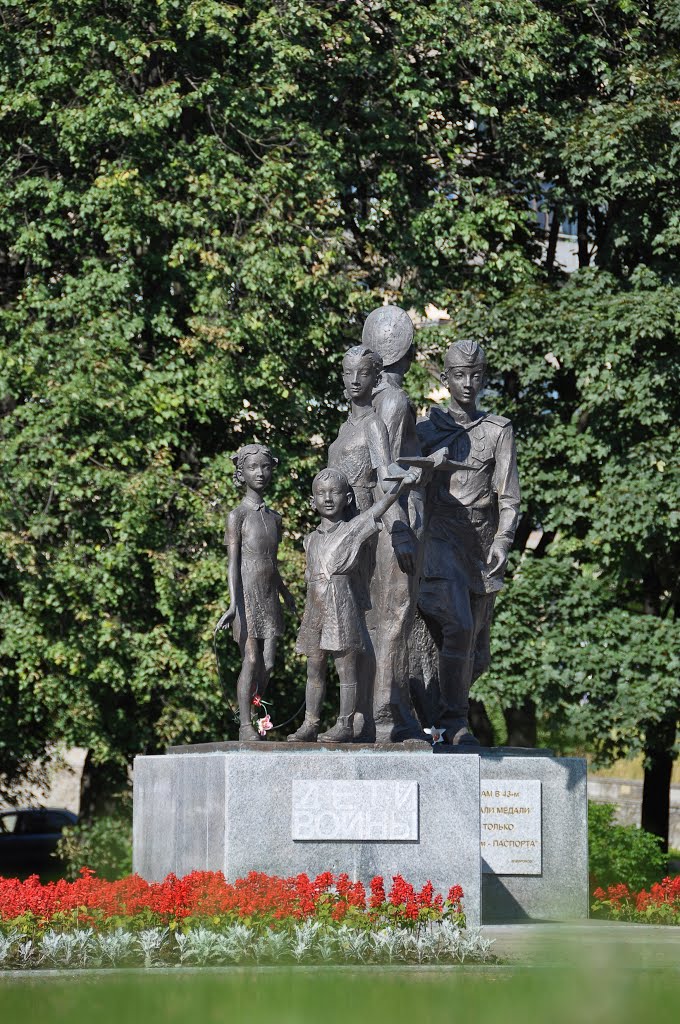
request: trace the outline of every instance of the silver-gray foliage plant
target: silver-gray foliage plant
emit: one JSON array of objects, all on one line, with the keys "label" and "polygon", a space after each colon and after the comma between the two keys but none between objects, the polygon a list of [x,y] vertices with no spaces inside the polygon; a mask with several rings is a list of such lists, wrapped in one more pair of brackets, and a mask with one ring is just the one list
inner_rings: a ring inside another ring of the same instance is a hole
[{"label": "silver-gray foliage plant", "polygon": [[175,932],[159,927],[129,933],[120,926],[112,932],[98,934],[88,927],[62,932],[50,929],[36,940],[16,929],[0,934],[0,969],[41,967],[75,969],[143,964],[148,969],[168,964],[200,966],[245,963],[341,963],[364,964],[485,962],[491,957],[492,940],[485,939],[479,931],[464,931],[448,920],[420,926],[412,930],[388,925],[371,931],[353,928],[345,924],[330,928],[317,920],[303,920],[289,930],[258,930],[240,922],[219,930],[202,925]]}]

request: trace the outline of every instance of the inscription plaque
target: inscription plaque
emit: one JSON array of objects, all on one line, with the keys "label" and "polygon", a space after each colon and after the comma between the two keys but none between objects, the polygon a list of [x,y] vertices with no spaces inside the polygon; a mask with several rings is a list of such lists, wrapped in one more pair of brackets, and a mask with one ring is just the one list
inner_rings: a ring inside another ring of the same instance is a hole
[{"label": "inscription plaque", "polygon": [[481,851],[483,872],[501,875],[529,875],[542,874],[541,828],[541,782],[537,780],[497,779],[481,779],[480,784],[481,806]]},{"label": "inscription plaque", "polygon": [[374,781],[356,780],[336,781],[292,780],[292,818],[291,825],[292,839],[302,841],[417,841],[419,837],[418,806],[418,783],[414,781]]}]

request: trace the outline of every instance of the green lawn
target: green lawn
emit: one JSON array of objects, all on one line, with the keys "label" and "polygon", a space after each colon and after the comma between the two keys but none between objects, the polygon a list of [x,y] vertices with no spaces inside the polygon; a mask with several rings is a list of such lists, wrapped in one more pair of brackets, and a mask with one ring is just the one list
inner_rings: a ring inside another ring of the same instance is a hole
[{"label": "green lawn", "polygon": [[677,1024],[680,1007],[680,973],[673,970],[622,968],[557,968],[537,965],[529,968],[375,969],[289,969],[162,973],[156,974],[76,975],[72,978],[0,978],[0,1020],[7,1024],[67,1022],[73,1024],[123,1024],[138,1021],[148,1024],[213,1024],[230,1021],[285,1024],[367,1024],[460,1021],[471,1024],[621,1024],[648,1020],[658,1024]]}]

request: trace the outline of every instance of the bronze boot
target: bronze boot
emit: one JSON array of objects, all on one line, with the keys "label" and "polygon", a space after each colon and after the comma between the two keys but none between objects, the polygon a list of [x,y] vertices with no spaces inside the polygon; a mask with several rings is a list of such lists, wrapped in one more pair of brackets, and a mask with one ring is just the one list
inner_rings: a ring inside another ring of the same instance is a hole
[{"label": "bronze boot", "polygon": [[470,686],[469,659],[460,657],[439,656],[439,679],[442,707],[439,724],[445,731],[445,741],[453,745],[468,745],[478,747],[479,743],[470,730],[468,719],[469,702],[468,695]]},{"label": "bronze boot", "polygon": [[303,722],[297,731],[287,736],[287,740],[291,742],[312,742],[316,741],[318,735],[320,722],[319,718],[314,717],[306,712]]},{"label": "bronze boot", "polygon": [[340,714],[335,724],[331,729],[317,737],[317,742],[334,742],[345,743],[354,741],[354,734],[353,725],[356,706],[357,687],[353,684],[344,684],[340,683]]}]

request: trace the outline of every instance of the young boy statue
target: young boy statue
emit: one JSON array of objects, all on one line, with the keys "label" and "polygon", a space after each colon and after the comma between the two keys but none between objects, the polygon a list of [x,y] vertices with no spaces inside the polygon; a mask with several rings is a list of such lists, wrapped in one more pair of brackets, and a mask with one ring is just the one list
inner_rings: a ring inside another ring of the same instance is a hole
[{"label": "young boy statue", "polygon": [[[293,741],[348,742],[353,741],[353,723],[357,697],[357,666],[359,655],[370,646],[365,617],[368,601],[368,580],[363,563],[370,557],[363,545],[380,530],[378,521],[402,493],[418,481],[417,471],[410,471],[372,506],[348,521],[344,519],[345,510],[352,500],[352,492],[346,476],[339,469],[329,468],[320,472],[313,481],[312,503],[322,520],[318,528],[305,539],[307,593],[304,613],[296,645],[297,652],[308,656],[305,722],[287,739]],[[328,658],[329,653],[333,655],[339,678],[340,690],[340,707],[337,722],[328,732],[319,735],[320,716],[325,694]]]}]

